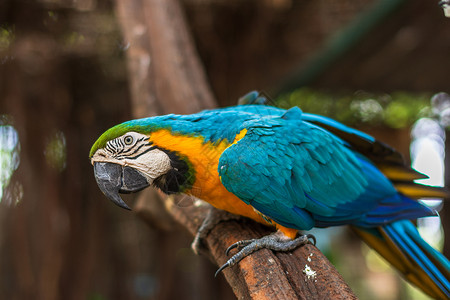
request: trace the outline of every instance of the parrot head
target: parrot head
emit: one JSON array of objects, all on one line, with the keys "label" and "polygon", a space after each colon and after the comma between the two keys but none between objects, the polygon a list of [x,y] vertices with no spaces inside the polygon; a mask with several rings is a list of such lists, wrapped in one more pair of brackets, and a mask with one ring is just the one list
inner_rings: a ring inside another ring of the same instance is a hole
[{"label": "parrot head", "polygon": [[94,169],[94,173],[98,186],[105,195],[116,204],[121,207],[130,210],[128,206],[120,197],[119,193],[132,193],[137,192],[151,185],[161,189],[165,193],[170,194],[180,192],[183,187],[189,182],[188,178],[189,168],[187,163],[173,152],[155,146],[150,139],[151,134],[147,128],[137,127],[133,127],[126,123],[123,123],[112,128],[102,134],[92,147],[90,153],[90,159]]}]

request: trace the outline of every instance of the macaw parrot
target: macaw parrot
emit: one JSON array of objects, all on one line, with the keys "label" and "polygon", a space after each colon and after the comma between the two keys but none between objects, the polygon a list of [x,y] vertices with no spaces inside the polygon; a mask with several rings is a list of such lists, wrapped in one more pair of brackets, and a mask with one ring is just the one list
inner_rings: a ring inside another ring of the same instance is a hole
[{"label": "macaw parrot", "polygon": [[288,251],[308,242],[311,235],[299,236],[297,231],[350,224],[362,239],[382,255],[410,281],[434,298],[450,299],[450,264],[447,258],[424,241],[411,221],[421,217],[437,215],[435,211],[415,200],[424,197],[447,197],[446,192],[440,188],[416,184],[414,180],[426,177],[405,165],[401,155],[389,146],[362,132],[322,116],[304,113],[297,107],[287,110],[265,105],[265,98],[252,91],[241,99],[241,105],[232,107],[208,110],[189,115],[165,115],[133,120],[114,126],[101,135],[90,150],[90,158],[99,187],[106,196],[119,206],[129,209],[118,193],[137,192],[151,185],[168,194],[181,193],[192,195],[209,203],[216,208],[277,228],[275,233],[258,239],[238,242],[228,249],[238,248],[239,252],[232,257],[219,270],[232,266],[251,253],[264,247],[276,251]]}]

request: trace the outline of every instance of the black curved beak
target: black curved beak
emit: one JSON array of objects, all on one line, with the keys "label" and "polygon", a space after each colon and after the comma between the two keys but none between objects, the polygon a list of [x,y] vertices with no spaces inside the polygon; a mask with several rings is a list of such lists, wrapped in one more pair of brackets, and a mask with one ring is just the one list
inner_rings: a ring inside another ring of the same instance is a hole
[{"label": "black curved beak", "polygon": [[131,210],[125,202],[120,198],[119,193],[128,193],[137,192],[149,186],[149,184],[145,176],[137,170],[127,166],[124,167],[118,164],[106,162],[94,162],[94,174],[98,185],[100,189],[104,194],[108,198],[117,205],[125,209]]}]

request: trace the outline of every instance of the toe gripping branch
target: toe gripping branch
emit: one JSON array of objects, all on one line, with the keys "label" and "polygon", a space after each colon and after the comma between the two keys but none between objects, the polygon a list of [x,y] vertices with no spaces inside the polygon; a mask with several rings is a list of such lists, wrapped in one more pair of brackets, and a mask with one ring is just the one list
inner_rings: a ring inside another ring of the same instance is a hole
[{"label": "toe gripping branch", "polygon": [[307,244],[312,242],[315,246],[316,240],[313,234],[309,234],[300,236],[293,240],[287,239],[284,235],[280,235],[279,231],[274,233],[258,239],[245,240],[239,241],[235,243],[228,247],[226,251],[227,257],[232,249],[238,249],[238,253],[234,255],[223,265],[215,272],[215,277],[222,271],[226,268],[234,266],[238,263],[244,258],[254,252],[264,248],[274,251],[280,252],[284,252],[293,250],[300,246]]}]

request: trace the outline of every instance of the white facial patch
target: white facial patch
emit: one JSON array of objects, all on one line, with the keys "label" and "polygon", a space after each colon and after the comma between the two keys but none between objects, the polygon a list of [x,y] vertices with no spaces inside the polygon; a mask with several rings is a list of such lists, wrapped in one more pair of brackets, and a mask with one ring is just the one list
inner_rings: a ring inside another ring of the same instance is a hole
[{"label": "white facial patch", "polygon": [[170,163],[170,159],[168,155],[164,152],[158,149],[154,149],[142,155],[138,159],[130,160],[126,159],[122,160],[124,166],[128,166],[132,167],[141,172],[146,176],[149,183],[151,184],[154,180],[160,176],[165,174],[172,168]]}]

